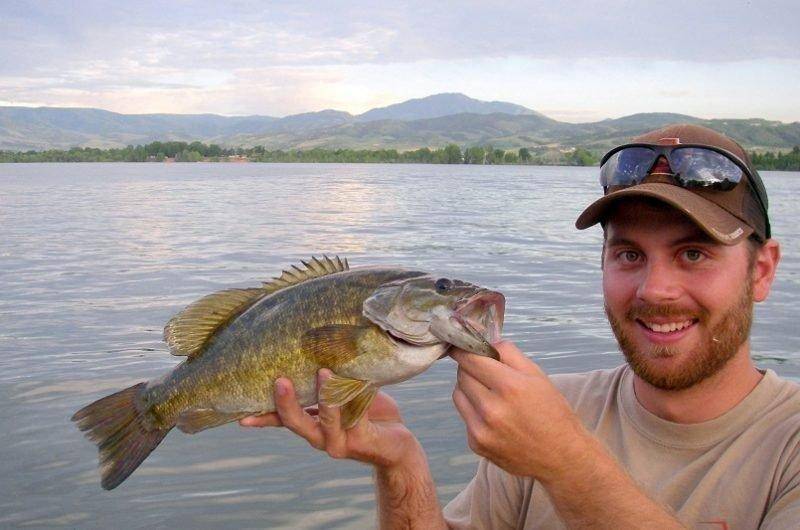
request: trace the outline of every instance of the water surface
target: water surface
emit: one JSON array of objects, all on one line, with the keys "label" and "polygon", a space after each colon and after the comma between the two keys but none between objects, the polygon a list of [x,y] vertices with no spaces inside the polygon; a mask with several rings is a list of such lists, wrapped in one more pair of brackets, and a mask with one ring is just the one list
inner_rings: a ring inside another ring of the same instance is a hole
[{"label": "water surface", "polygon": [[[374,525],[374,501],[368,467],[329,459],[283,430],[248,430],[230,425],[191,436],[174,431],[124,484],[112,492],[100,490],[95,449],[67,419],[77,409],[100,396],[164,373],[177,363],[161,340],[163,325],[174,313],[201,296],[226,287],[257,285],[294,262],[324,253],[347,256],[352,265],[397,264],[433,271],[502,290],[507,297],[506,334],[551,374],[616,366],[622,361],[603,314],[599,282],[600,230],[576,231],[572,222],[598,191],[595,168],[552,168],[515,166],[188,164],[0,164],[0,409],[0,526],[91,528],[356,528]],[[800,173],[765,173],[775,236],[783,243],[784,258],[769,302],[758,306],[752,344],[759,365],[800,381],[800,358],[793,310],[800,305],[800,241],[795,228],[800,218],[793,203],[800,192]],[[450,399],[455,371],[451,360],[443,360],[421,376],[387,390],[399,402],[407,422],[427,450],[442,502],[451,499],[472,476],[476,461],[467,448],[463,428]]]}]

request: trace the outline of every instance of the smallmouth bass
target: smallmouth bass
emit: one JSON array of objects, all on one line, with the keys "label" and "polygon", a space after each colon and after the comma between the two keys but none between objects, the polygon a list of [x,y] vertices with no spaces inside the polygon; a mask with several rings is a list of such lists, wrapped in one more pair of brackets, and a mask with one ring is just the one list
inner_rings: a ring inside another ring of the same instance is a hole
[{"label": "smallmouth bass", "polygon": [[343,427],[353,427],[364,414],[381,386],[400,382],[423,372],[453,346],[497,359],[498,355],[491,343],[499,339],[504,317],[504,295],[466,282],[433,276],[421,271],[387,267],[350,267],[346,259],[324,257],[304,262],[257,288],[224,290],[201,298],[173,317],[164,328],[164,337],[172,354],[187,358],[160,379],[144,382],[98,400],[75,413],[72,419],[98,447],[102,488],[113,489],[126,479],[147,457],[173,427],[192,434],[252,415],[276,411],[273,399],[274,382],[281,376],[291,379],[302,407],[317,403],[316,373],[322,368],[329,368],[334,374],[319,391],[319,402],[341,407]]}]

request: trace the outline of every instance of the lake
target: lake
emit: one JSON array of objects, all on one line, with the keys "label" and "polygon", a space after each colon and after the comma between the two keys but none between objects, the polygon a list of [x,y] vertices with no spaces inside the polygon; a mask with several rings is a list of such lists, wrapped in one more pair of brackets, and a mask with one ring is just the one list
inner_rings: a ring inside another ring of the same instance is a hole
[{"label": "lake", "polygon": [[[572,225],[582,208],[599,194],[596,168],[501,166],[265,164],[0,164],[0,433],[0,527],[161,528],[360,528],[374,526],[374,501],[369,467],[330,459],[291,434],[277,429],[243,429],[233,424],[191,436],[175,430],[126,482],[111,493],[100,489],[95,448],[68,419],[78,408],[104,395],[166,372],[180,360],[170,355],[161,339],[163,326],[172,315],[197,298],[222,288],[255,286],[302,259],[323,254],[346,256],[352,265],[394,264],[425,269],[501,290],[507,297],[505,333],[550,374],[613,367],[623,362],[602,310],[599,261],[601,230],[578,231]],[[800,305],[800,217],[795,202],[800,193],[800,173],[764,173],[775,237],[782,242],[784,255],[770,300],[757,306],[752,348],[758,365],[800,382],[800,357],[794,312]],[[456,365],[447,358],[414,379],[388,389],[426,449],[442,503],[452,498],[472,477],[477,461],[466,446],[464,428],[451,401]]]}]

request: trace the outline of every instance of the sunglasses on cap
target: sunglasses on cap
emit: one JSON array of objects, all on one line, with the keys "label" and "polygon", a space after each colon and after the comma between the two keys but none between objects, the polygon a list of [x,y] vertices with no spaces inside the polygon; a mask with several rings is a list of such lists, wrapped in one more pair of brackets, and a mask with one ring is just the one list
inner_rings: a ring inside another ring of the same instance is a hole
[{"label": "sunglasses on cap", "polygon": [[[619,146],[606,153],[601,161],[600,181],[606,193],[610,187],[626,187],[640,184],[649,173],[660,156],[664,156],[669,165],[673,179],[680,186],[689,189],[724,191],[732,190],[746,175],[753,184],[755,179],[746,164],[731,152],[720,148],[698,144],[657,145],[641,143],[632,143]],[[764,212],[766,212],[766,205],[757,186],[750,185]]]}]

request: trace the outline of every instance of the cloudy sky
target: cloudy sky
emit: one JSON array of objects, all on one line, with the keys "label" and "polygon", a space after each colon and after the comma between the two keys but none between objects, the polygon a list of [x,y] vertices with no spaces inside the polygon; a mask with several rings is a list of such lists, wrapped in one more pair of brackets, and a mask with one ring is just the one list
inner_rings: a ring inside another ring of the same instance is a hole
[{"label": "cloudy sky", "polygon": [[333,108],[358,114],[374,107],[441,92],[461,92],[478,99],[511,101],[566,121],[591,121],[641,112],[668,111],[712,118],[761,118],[800,122],[800,4],[795,0],[552,1],[502,2],[456,1],[418,2],[240,1],[104,2],[91,0],[31,1],[0,0],[0,105],[27,105],[95,107],[126,113],[150,112],[284,115]]}]

